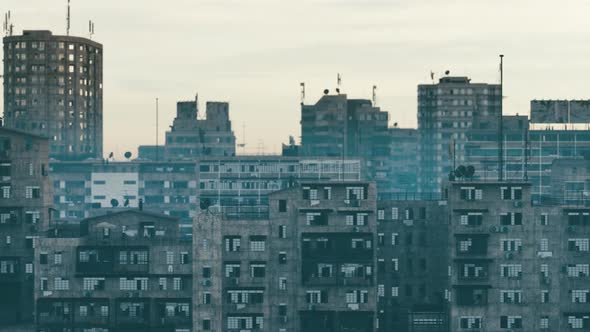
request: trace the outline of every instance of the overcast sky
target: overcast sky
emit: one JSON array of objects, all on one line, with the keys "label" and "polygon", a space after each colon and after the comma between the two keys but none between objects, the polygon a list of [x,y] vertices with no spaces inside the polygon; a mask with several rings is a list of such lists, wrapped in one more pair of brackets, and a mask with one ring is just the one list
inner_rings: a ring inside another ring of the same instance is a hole
[{"label": "overcast sky", "polygon": [[[140,144],[155,144],[155,97],[160,99],[160,142],[174,117],[176,100],[192,100],[198,91],[202,111],[207,100],[230,101],[230,114],[238,142],[242,142],[244,124],[246,128],[247,152],[256,153],[263,145],[265,153],[280,152],[280,144],[293,134],[299,142],[300,82],[307,82],[307,103],[314,103],[325,88],[335,89],[337,73],[342,73],[343,92],[354,98],[371,98],[371,86],[377,85],[378,105],[390,113],[390,118],[404,127],[416,127],[416,85],[430,82],[429,71],[471,76],[472,81],[494,83],[499,81],[498,54],[505,53],[505,114],[528,114],[530,99],[571,98],[590,98],[587,76],[590,72],[590,18],[590,1],[578,0],[215,0],[72,0],[72,35],[87,36],[88,19],[95,21],[95,40],[104,45],[104,152],[113,151],[119,156]],[[56,34],[65,34],[67,0],[1,0],[1,13],[11,9],[17,34],[24,29],[50,29]]]}]

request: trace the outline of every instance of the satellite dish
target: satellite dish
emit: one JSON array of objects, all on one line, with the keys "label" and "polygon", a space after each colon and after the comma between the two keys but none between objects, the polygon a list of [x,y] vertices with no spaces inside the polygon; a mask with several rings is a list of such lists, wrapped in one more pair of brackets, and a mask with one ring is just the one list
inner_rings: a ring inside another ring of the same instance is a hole
[{"label": "satellite dish", "polygon": [[124,153],[124,155],[126,159],[130,159],[132,155],[132,153],[128,151]]},{"label": "satellite dish", "polygon": [[200,200],[200,206],[201,210],[207,210],[211,205],[210,199],[209,198],[205,198]]},{"label": "satellite dish", "polygon": [[474,175],[475,171],[475,167],[471,165],[470,165],[466,167],[465,172],[465,177],[472,178]]},{"label": "satellite dish", "polygon": [[395,129],[396,128],[398,127],[398,123],[396,121],[394,124]]},{"label": "satellite dish", "polygon": [[449,69],[448,71],[447,69],[445,72],[445,75],[449,75],[450,73]]},{"label": "satellite dish", "polygon": [[339,94],[340,93],[340,89],[338,88],[336,88],[336,92]]},{"label": "satellite dish", "polygon": [[117,199],[111,199],[110,204],[111,202],[112,207],[118,207],[119,203]]},{"label": "satellite dish", "polygon": [[325,89],[324,92],[325,95],[329,94],[329,90],[327,89]]},{"label": "satellite dish", "polygon": [[455,176],[458,178],[464,177],[466,174],[466,167],[462,165],[460,165],[455,171]]},{"label": "satellite dish", "polygon": [[130,203],[130,201],[127,197],[127,199],[125,199],[124,204],[125,207],[128,207]]}]

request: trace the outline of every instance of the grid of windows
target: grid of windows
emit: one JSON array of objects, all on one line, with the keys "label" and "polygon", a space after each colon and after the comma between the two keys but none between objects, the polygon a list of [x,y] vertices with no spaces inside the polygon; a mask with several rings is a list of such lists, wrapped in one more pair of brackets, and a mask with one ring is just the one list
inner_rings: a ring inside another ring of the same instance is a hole
[{"label": "grid of windows", "polygon": [[134,291],[135,290],[147,290],[148,288],[148,278],[120,278],[120,290]]},{"label": "grid of windows", "polygon": [[501,290],[500,293],[500,302],[503,303],[512,303],[517,304],[522,303],[522,290]]},{"label": "grid of windows", "polygon": [[482,328],[482,317],[480,316],[463,316],[459,318],[460,324],[460,328],[465,329],[478,329]]},{"label": "grid of windows", "polygon": [[508,252],[512,252],[521,251],[522,247],[522,239],[501,239],[501,247],[503,251]]},{"label": "grid of windows", "polygon": [[261,251],[265,251],[265,245],[266,241],[265,237],[251,237],[250,240],[250,250],[259,252]]},{"label": "grid of windows", "polygon": [[69,290],[69,281],[68,279],[64,279],[60,277],[56,277],[54,280],[54,289],[57,290]]},{"label": "grid of windows", "polygon": [[568,264],[567,267],[567,273],[568,277],[588,277],[590,274],[590,265],[588,264]]},{"label": "grid of windows", "polygon": [[581,238],[583,239],[568,239],[568,249],[571,251],[575,251],[584,252],[589,251],[590,247],[590,243],[589,239],[585,238]]},{"label": "grid of windows", "polygon": [[104,289],[105,278],[102,278],[91,277],[87,278],[83,278],[83,289],[86,290],[100,290]]},{"label": "grid of windows", "polygon": [[520,278],[522,275],[522,265],[520,264],[502,264],[501,267],[501,275],[502,277],[515,278]]},{"label": "grid of windows", "polygon": [[572,299],[572,303],[587,303],[588,296],[589,290],[571,290]]}]

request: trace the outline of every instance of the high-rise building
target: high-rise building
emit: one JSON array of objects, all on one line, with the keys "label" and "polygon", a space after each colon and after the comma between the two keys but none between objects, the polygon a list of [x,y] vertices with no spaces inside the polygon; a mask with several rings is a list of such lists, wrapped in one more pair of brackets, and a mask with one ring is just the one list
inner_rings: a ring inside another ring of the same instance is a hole
[{"label": "high-rise building", "polygon": [[34,251],[34,241],[42,234],[50,222],[52,196],[48,173],[48,140],[38,136],[4,128],[0,128],[0,295],[0,328],[17,323],[33,322],[33,287],[34,271],[33,267]]},{"label": "high-rise building", "polygon": [[414,193],[418,191],[417,185],[418,169],[418,160],[416,156],[418,149],[418,133],[416,129],[410,128],[402,128],[395,127],[389,128],[390,138],[390,165],[391,169],[389,173],[390,184],[388,190],[380,192],[380,198],[388,199],[383,194],[392,192],[394,196],[397,193]]},{"label": "high-rise building", "polygon": [[229,116],[229,104],[226,102],[206,102],[206,119],[198,119],[198,106],[197,101],[184,101],[177,103],[177,115],[171,127],[170,131],[166,131],[166,142],[164,148],[164,156],[158,157],[162,160],[193,160],[200,157],[214,156],[216,157],[231,156],[235,156],[235,147],[236,141]]},{"label": "high-rise building", "polygon": [[444,179],[448,177],[454,165],[461,165],[465,160],[464,153],[468,132],[474,130],[497,131],[500,121],[502,107],[501,86],[494,84],[474,83],[467,77],[454,77],[448,76],[440,79],[438,84],[422,84],[418,86],[418,122],[419,144],[419,169],[418,184],[420,192],[440,192]]},{"label": "high-rise building", "polygon": [[8,36],[3,39],[4,47],[4,126],[50,138],[50,157],[67,160],[79,160],[89,158],[102,158],[103,148],[103,85],[102,60],[103,54],[102,45],[90,40],[78,37],[53,35],[50,31],[25,31],[19,36]]},{"label": "high-rise building", "polygon": [[390,144],[391,138],[388,129],[389,113],[375,106],[370,100],[360,99],[349,99],[346,94],[329,95],[325,94],[315,105],[301,105],[301,154],[305,156],[315,156],[343,158],[350,157],[359,157],[364,159],[364,166],[367,170],[367,179],[376,182],[379,193],[390,191],[392,187],[390,170]]}]

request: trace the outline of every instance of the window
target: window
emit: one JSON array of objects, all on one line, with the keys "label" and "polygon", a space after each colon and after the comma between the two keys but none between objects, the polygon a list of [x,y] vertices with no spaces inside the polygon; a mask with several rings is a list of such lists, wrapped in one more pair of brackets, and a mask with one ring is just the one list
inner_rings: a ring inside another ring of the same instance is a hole
[{"label": "window", "polygon": [[282,290],[286,290],[287,288],[287,278],[283,277],[280,277],[279,280],[279,289]]},{"label": "window", "polygon": [[572,299],[572,303],[587,303],[588,296],[589,290],[571,290]]},{"label": "window", "polygon": [[287,262],[287,256],[286,252],[280,252],[278,256],[279,262],[279,264],[286,264]]},{"label": "window", "polygon": [[286,232],[287,225],[279,225],[278,233],[278,237],[282,239],[285,239],[287,235]]},{"label": "window", "polygon": [[585,238],[586,239],[568,239],[568,250],[570,251],[585,252],[589,251],[589,239]]},{"label": "window", "polygon": [[509,226],[512,225],[522,225],[522,213],[518,212],[514,212],[516,213],[502,213],[500,216],[500,221],[501,225]]},{"label": "window", "polygon": [[251,263],[250,266],[250,276],[254,278],[264,278],[266,273],[266,264],[264,263]]},{"label": "window", "polygon": [[211,278],[211,267],[207,266],[204,266],[202,269],[202,278]]},{"label": "window", "polygon": [[67,279],[62,279],[61,277],[57,277],[55,278],[54,279],[54,289],[57,290],[69,290],[69,280]]},{"label": "window", "polygon": [[502,187],[501,190],[501,199],[504,200],[522,200],[522,187]]},{"label": "window", "polygon": [[520,290],[501,290],[500,293],[500,302],[503,303],[509,303],[518,304],[522,303],[522,291]]},{"label": "window", "polygon": [[320,212],[310,212],[306,213],[306,224],[309,225],[327,225],[328,221],[327,214]]},{"label": "window", "polygon": [[174,252],[170,251],[166,251],[168,252],[165,252],[166,256],[166,263],[167,265],[171,265],[174,264]]},{"label": "window", "polygon": [[397,207],[393,207],[392,210],[392,220],[399,220],[399,209]]},{"label": "window", "polygon": [[541,316],[539,324],[540,329],[549,329],[549,317],[547,316]]},{"label": "window", "polygon": [[41,289],[43,291],[47,291],[48,289],[48,279],[46,278],[41,278],[40,290]]},{"label": "window", "polygon": [[549,242],[547,238],[544,238],[540,240],[540,251],[544,251],[543,252],[549,251]]},{"label": "window", "polygon": [[313,304],[328,303],[327,295],[326,291],[314,290],[310,290],[306,292],[306,302],[309,304]]},{"label": "window", "polygon": [[48,263],[48,254],[43,252],[39,254],[41,255],[39,257],[40,261],[40,264],[44,265]]},{"label": "window", "polygon": [[279,208],[279,212],[287,212],[287,200],[279,200],[278,203],[279,205],[278,210]]},{"label": "window", "polygon": [[385,210],[381,209],[379,209],[377,215],[377,219],[380,220],[384,220],[385,218]]},{"label": "window", "polygon": [[54,255],[54,264],[57,265],[61,265],[62,263],[62,253],[60,252],[56,252]]},{"label": "window", "polygon": [[545,226],[548,225],[548,214],[544,213],[539,216],[539,222],[541,226]]},{"label": "window", "polygon": [[547,290],[541,290],[541,302],[544,303],[548,303],[549,301],[549,291]]},{"label": "window", "polygon": [[569,277],[586,277],[590,276],[590,265],[588,264],[569,264],[566,266],[568,278]]},{"label": "window", "polygon": [[266,237],[264,236],[251,236],[250,239],[250,250],[253,251],[258,252],[265,251],[265,247]]},{"label": "window", "polygon": [[399,287],[397,286],[392,286],[391,289],[391,296],[394,297],[398,297],[399,295]]},{"label": "window", "polygon": [[187,252],[181,252],[180,255],[180,263],[183,265],[189,264],[189,253]]},{"label": "window", "polygon": [[204,331],[208,331],[211,330],[211,320],[209,319],[203,319],[202,322],[202,328]]},{"label": "window", "polygon": [[502,264],[501,267],[501,275],[502,277],[513,278],[521,278],[522,274],[522,265],[520,264]]},{"label": "window", "polygon": [[34,186],[27,186],[25,189],[25,198],[28,199],[35,199],[40,198],[40,187]]},{"label": "window", "polygon": [[95,290],[104,290],[105,284],[105,278],[87,277],[89,278],[83,278],[83,289],[88,291]]},{"label": "window", "polygon": [[226,236],[225,239],[225,248],[226,252],[235,252],[240,251],[241,242],[241,238],[238,236]]},{"label": "window", "polygon": [[173,279],[173,290],[180,291],[178,290],[183,290],[183,283],[181,278],[180,277],[176,277],[174,278]]},{"label": "window", "polygon": [[159,289],[162,290],[166,290],[167,288],[167,279],[165,278],[159,278]]},{"label": "window", "polygon": [[364,290],[351,290],[346,292],[346,303],[348,304],[367,303],[368,297],[368,291]]},{"label": "window", "polygon": [[383,284],[379,284],[377,289],[377,293],[379,297],[384,297],[385,295],[385,286]]},{"label": "window", "polygon": [[238,261],[239,262],[225,263],[225,276],[228,277],[232,277],[236,278],[240,276],[240,262]]},{"label": "window", "polygon": [[477,189],[474,187],[461,187],[460,190],[460,198],[463,200],[482,200],[483,198],[482,189]]},{"label": "window", "polygon": [[522,317],[520,316],[501,316],[500,319],[500,328],[505,329],[521,329],[522,327]]},{"label": "window", "polygon": [[462,214],[460,217],[460,224],[464,226],[478,226],[482,225],[483,218],[483,214],[480,212],[470,212],[466,214]]},{"label": "window", "polygon": [[148,278],[121,278],[119,279],[120,283],[120,290],[130,291],[143,290],[147,290],[148,288]]},{"label": "window", "polygon": [[203,292],[202,300],[202,304],[211,304],[211,293],[209,292]]},{"label": "window", "polygon": [[503,251],[508,252],[514,252],[521,251],[522,247],[522,240],[520,239],[501,239],[501,246]]},{"label": "window", "polygon": [[482,317],[480,316],[463,316],[459,318],[460,324],[460,328],[463,329],[481,329],[482,327]]}]

